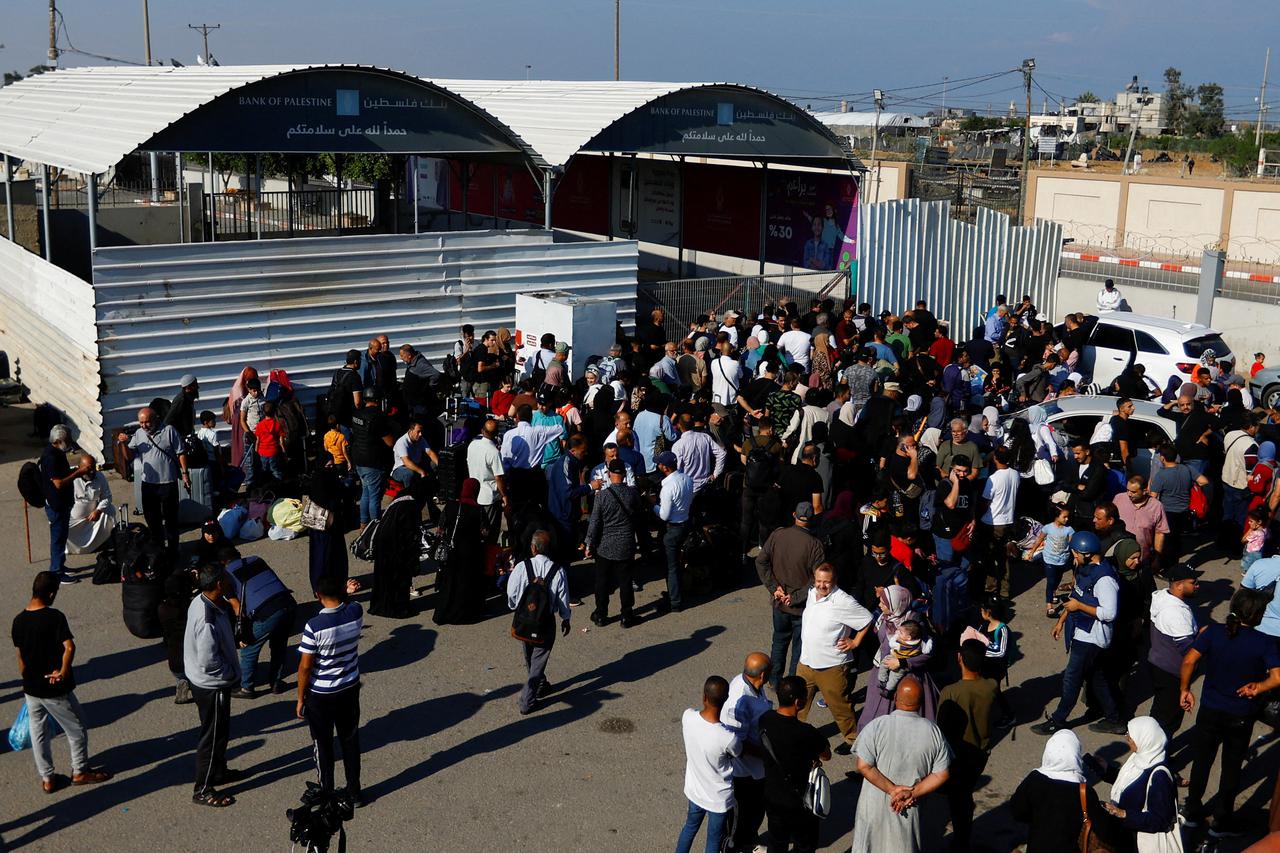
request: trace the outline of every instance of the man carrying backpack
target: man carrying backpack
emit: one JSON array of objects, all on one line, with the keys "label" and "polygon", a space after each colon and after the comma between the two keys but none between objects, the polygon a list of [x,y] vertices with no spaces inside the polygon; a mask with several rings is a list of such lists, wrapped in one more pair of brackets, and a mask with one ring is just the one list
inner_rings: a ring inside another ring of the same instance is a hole
[{"label": "man carrying backpack", "polygon": [[776,526],[777,506],[768,506],[770,493],[775,491],[783,460],[784,445],[776,435],[772,418],[764,417],[757,422],[758,434],[745,439],[738,448],[744,471],[742,494],[742,512],[740,520],[740,539],[743,544],[743,561],[747,561],[750,550],[764,542]]},{"label": "man carrying backpack", "polygon": [[518,700],[519,713],[524,716],[535,710],[537,701],[550,693],[552,689],[545,672],[555,638],[554,624],[556,615],[561,617],[561,635],[569,635],[571,614],[568,586],[564,569],[546,556],[551,549],[551,535],[543,529],[533,533],[530,544],[531,557],[514,566],[507,583],[508,606],[515,612],[511,634],[521,641],[523,655],[527,671],[527,678]]}]

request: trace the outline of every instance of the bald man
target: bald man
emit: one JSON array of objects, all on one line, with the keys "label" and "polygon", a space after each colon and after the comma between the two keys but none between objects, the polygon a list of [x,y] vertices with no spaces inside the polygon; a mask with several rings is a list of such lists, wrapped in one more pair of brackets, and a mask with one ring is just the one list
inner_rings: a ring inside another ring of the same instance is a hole
[{"label": "bald man", "polygon": [[947,742],[937,725],[921,716],[922,690],[918,679],[908,674],[899,684],[895,693],[895,711],[871,721],[861,732],[857,742],[857,769],[864,779],[855,817],[852,853],[877,853],[888,850],[916,853],[940,849],[944,823],[932,814],[933,801],[924,798],[940,788],[948,779],[951,757]]},{"label": "bald man", "polygon": [[742,737],[743,753],[733,759],[733,788],[737,812],[730,850],[751,852],[756,846],[760,826],[765,814],[764,791],[765,770],[758,726],[760,717],[774,706],[764,693],[764,686],[771,673],[771,659],[764,652],[753,652],[746,657],[743,671],[730,681],[728,699],[721,716],[722,724]]},{"label": "bald man", "polygon": [[132,465],[135,456],[141,464],[140,490],[143,513],[152,541],[165,548],[172,565],[177,563],[179,531],[178,518],[179,496],[178,482],[179,478],[189,491],[191,484],[183,438],[173,426],[162,426],[155,412],[150,408],[142,408],[137,415],[140,427],[131,437],[123,431],[117,433],[116,440],[123,448],[125,465]]}]

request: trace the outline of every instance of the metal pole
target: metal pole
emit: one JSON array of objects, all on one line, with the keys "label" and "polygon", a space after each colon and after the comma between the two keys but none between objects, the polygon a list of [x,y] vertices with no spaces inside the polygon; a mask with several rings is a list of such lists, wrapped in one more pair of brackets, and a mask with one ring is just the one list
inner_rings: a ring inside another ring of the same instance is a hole
[{"label": "metal pole", "polygon": [[615,185],[617,179],[615,169],[615,156],[613,152],[608,153],[608,168],[609,178],[608,182],[607,203],[608,217],[606,223],[608,241],[612,242],[614,238],[613,230],[614,198]]},{"label": "metal pole", "polygon": [[873,171],[874,183],[872,204],[878,204],[878,197],[880,182],[880,171],[876,165],[876,158],[878,143],[878,135],[881,112],[883,105],[883,91],[878,89],[874,91],[875,101],[875,117],[873,133],[871,160],[871,167]]},{"label": "metal pole", "polygon": [[255,236],[257,240],[262,240],[262,196],[263,176],[261,158],[261,154],[255,154],[255,190],[253,198],[256,199],[253,203],[256,209],[252,212],[255,226]]},{"label": "metal pole", "polygon": [[216,188],[212,152],[208,152],[208,168],[210,185],[209,202],[210,242],[216,242],[217,229],[216,220]]},{"label": "metal pole", "polygon": [[1198,284],[1196,311],[1194,322],[1198,324],[1209,325],[1212,321],[1214,299],[1222,286],[1226,256],[1224,251],[1207,249],[1202,254],[1201,272]]},{"label": "metal pole", "polygon": [[552,175],[550,169],[545,169],[543,173],[544,217],[544,230],[552,231]]},{"label": "metal pole", "polygon": [[178,196],[178,215],[180,244],[186,244],[186,185],[182,154],[181,152],[175,152],[175,162]]},{"label": "metal pole", "polygon": [[1029,163],[1029,149],[1031,130],[1031,96],[1032,76],[1035,66],[1035,59],[1031,58],[1023,61],[1021,68],[1024,78],[1026,98],[1026,117],[1023,137],[1021,174],[1017,224],[1022,225],[1025,218]]},{"label": "metal pole", "polygon": [[92,262],[92,253],[96,251],[97,245],[97,237],[96,233],[97,223],[97,175],[92,173],[87,176],[87,207],[89,242]]},{"label": "metal pole", "polygon": [[49,0],[49,45],[47,57],[49,65],[56,69],[58,64],[59,51],[58,53],[56,36],[57,30],[57,21],[56,0]]},{"label": "metal pole", "polygon": [[462,179],[461,183],[462,201],[462,222],[463,226],[462,230],[467,230],[469,226],[469,197],[470,175],[470,167],[469,162],[463,162],[461,170]]},{"label": "metal pole", "polygon": [[768,177],[767,170],[767,161],[762,161],[760,176],[760,206],[759,229],[759,245],[758,250],[759,264],[758,271],[761,276],[765,274],[767,226],[767,201],[768,197],[767,188]]},{"label": "metal pole", "polygon": [[620,80],[620,0],[615,0],[614,5],[615,18],[614,37],[614,81]]},{"label": "metal pole", "polygon": [[50,173],[48,165],[42,164],[42,220],[44,232],[43,236],[44,242],[44,255],[46,260],[52,262],[52,242],[50,228],[50,215],[49,211],[50,199],[49,183],[50,179]]},{"label": "metal pole", "polygon": [[341,174],[342,170],[342,157],[339,153],[334,155],[335,171],[335,181],[337,197],[336,205],[337,217],[337,235],[342,236],[343,195],[342,178]]},{"label": "metal pole", "polygon": [[413,215],[413,232],[415,235],[419,233],[420,224],[419,185],[419,156],[415,154],[412,158],[413,171],[412,180]]},{"label": "metal pole", "polygon": [[11,186],[13,178],[12,162],[6,152],[3,156],[5,178],[5,188],[7,237],[12,242],[16,242],[15,227]]},{"label": "metal pole", "polygon": [[150,66],[152,63],[151,42],[150,37],[148,0],[142,0],[143,16],[144,42],[144,56],[146,65]]},{"label": "metal pole", "polygon": [[677,168],[679,188],[678,197],[678,249],[677,278],[682,278],[684,271],[683,265],[684,253],[684,228],[685,194],[684,155],[679,155],[677,159]]},{"label": "metal pole", "polygon": [[1269,62],[1270,50],[1268,46],[1266,53],[1266,57],[1264,61],[1264,71],[1259,100],[1259,107],[1257,127],[1255,129],[1255,147],[1261,147],[1262,142],[1263,130],[1266,108],[1266,92],[1269,67]]},{"label": "metal pole", "polygon": [[499,204],[499,195],[497,177],[497,168],[491,169],[491,201],[493,213],[493,224],[494,230],[498,230],[499,226],[499,218],[498,214]]}]

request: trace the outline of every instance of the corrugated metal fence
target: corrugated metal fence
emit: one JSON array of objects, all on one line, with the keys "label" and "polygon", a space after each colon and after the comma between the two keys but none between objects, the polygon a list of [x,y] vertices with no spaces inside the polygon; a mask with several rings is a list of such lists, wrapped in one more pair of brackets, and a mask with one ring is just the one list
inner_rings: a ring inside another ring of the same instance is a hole
[{"label": "corrugated metal fence", "polygon": [[0,239],[0,349],[8,354],[12,369],[20,368],[22,382],[28,387],[32,401],[53,403],[66,417],[81,448],[102,457],[102,411],[98,401],[99,371],[91,285],[8,240]]},{"label": "corrugated metal fence", "polygon": [[1039,220],[1034,226],[1016,227],[1009,216],[979,208],[974,225],[950,218],[950,202],[923,202],[912,199],[863,206],[860,217],[858,301],[870,303],[875,310],[888,309],[899,313],[912,308],[918,299],[925,299],[936,317],[950,323],[954,335],[965,336],[984,316],[997,294],[1006,294],[1012,303],[1027,293],[1041,312],[1055,318],[1056,287],[1062,242],[1062,225]]},{"label": "corrugated metal fence", "polygon": [[99,249],[95,256],[94,271],[103,384],[102,411],[107,428],[133,421],[137,409],[156,396],[172,396],[182,373],[194,373],[201,382],[200,408],[217,409],[244,365],[253,364],[264,377],[271,368],[286,369],[305,403],[324,392],[348,348],[363,349],[372,336],[387,334],[394,348],[407,341],[437,363],[454,343],[460,324],[470,322],[479,330],[504,326],[515,329],[515,294],[559,289],[616,301],[623,326],[633,325],[636,287],[637,244],[629,241],[554,243],[545,231],[499,232],[381,235]]}]

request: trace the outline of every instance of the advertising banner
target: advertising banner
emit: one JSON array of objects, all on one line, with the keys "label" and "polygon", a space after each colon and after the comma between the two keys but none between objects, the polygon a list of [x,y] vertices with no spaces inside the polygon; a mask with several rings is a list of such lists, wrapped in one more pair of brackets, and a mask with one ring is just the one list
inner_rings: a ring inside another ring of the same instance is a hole
[{"label": "advertising banner", "polygon": [[[543,209],[541,189],[525,169],[515,167],[470,163],[467,196],[467,211],[469,216],[492,217],[496,214],[499,218],[540,225],[543,219]],[[463,209],[461,179],[463,164],[457,160],[447,164],[449,209],[458,213]]]},{"label": "advertising banner", "polygon": [[609,162],[604,156],[579,156],[572,158],[565,172],[557,181],[553,191],[553,225],[557,228],[599,234],[608,234],[609,212],[608,206]]},{"label": "advertising banner", "polygon": [[767,178],[766,261],[814,270],[848,269],[856,265],[858,183],[853,176],[772,170]]},{"label": "advertising banner", "polygon": [[760,195],[758,171],[734,167],[689,164],[684,168],[684,244],[685,248],[744,258],[759,257]]}]

